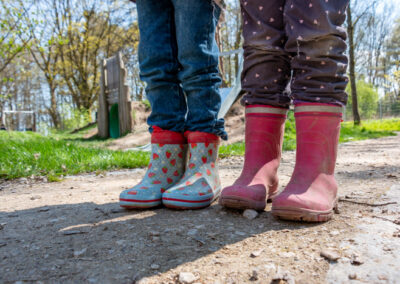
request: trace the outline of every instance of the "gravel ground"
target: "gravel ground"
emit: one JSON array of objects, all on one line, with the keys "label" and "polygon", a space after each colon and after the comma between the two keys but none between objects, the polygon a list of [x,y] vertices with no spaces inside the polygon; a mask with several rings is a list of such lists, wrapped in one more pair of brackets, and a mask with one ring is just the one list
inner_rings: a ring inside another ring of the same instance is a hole
[{"label": "gravel ground", "polygon": [[[0,283],[353,283],[398,283],[400,259],[400,136],[346,143],[340,146],[337,168],[337,177],[340,187],[340,214],[335,215],[333,220],[322,224],[310,224],[280,221],[273,218],[270,213],[270,205],[254,219],[248,219],[239,211],[226,210],[215,204],[206,209],[195,211],[177,211],[160,208],[144,211],[127,211],[120,209],[117,202],[120,191],[138,182],[144,173],[143,169],[129,171],[109,172],[99,176],[87,175],[69,177],[58,183],[47,183],[36,180],[22,179],[9,182],[0,182]],[[243,161],[242,157],[231,157],[220,162],[223,185],[228,186],[239,176]],[[295,152],[285,152],[280,169],[281,187],[288,183],[294,165]]]}]

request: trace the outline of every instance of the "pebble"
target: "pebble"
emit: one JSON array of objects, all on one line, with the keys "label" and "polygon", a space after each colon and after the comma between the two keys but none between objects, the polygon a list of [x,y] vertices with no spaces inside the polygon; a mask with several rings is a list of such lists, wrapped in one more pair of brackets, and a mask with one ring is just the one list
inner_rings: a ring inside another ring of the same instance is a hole
[{"label": "pebble", "polygon": [[0,247],[6,246],[7,244],[8,243],[2,242],[0,242]]},{"label": "pebble", "polygon": [[235,231],[236,236],[237,235],[244,236],[246,235],[246,233],[239,231]]},{"label": "pebble", "polygon": [[[279,266],[272,280],[274,281],[286,281],[287,284],[295,284],[295,280],[293,276],[290,273],[290,272],[282,270]],[[279,283],[281,282],[277,282]]]},{"label": "pebble", "polygon": [[250,256],[254,258],[260,256],[263,251],[263,249],[262,249],[255,251],[251,252]]},{"label": "pebble", "polygon": [[36,196],[33,196],[29,199],[31,200],[35,200],[43,198],[39,195],[34,195]]},{"label": "pebble", "polygon": [[78,251],[74,251],[74,253],[73,253],[75,257],[77,257],[81,256],[85,254],[87,250],[87,248],[83,248],[83,249]]},{"label": "pebble", "polygon": [[340,234],[340,232],[336,230],[331,232],[328,234],[331,236],[336,236]]},{"label": "pebble", "polygon": [[336,252],[332,250],[328,249],[324,249],[326,250],[321,251],[320,256],[321,256],[327,259],[328,260],[333,261],[337,261],[340,257],[340,255]]},{"label": "pebble", "polygon": [[152,264],[150,267],[152,268],[150,269],[156,270],[160,268],[160,265],[156,264]]},{"label": "pebble", "polygon": [[190,236],[195,236],[197,234],[197,230],[195,229],[190,229],[187,234]]},{"label": "pebble", "polygon": [[355,265],[359,266],[357,265],[361,265],[365,262],[361,259],[361,257],[357,255],[353,255],[351,260],[351,264]]},{"label": "pebble", "polygon": [[46,212],[50,210],[50,208],[48,207],[44,207],[40,209],[39,208],[38,212]]},{"label": "pebble", "polygon": [[357,275],[354,273],[352,273],[348,275],[348,278],[351,280],[357,279]]},{"label": "pebble", "polygon": [[181,272],[179,275],[179,283],[186,284],[190,284],[197,280],[197,279],[192,273],[188,272]]},{"label": "pebble", "polygon": [[289,258],[297,256],[294,254],[296,253],[290,252],[285,252],[279,255],[282,257]]},{"label": "pebble", "polygon": [[249,280],[252,281],[256,281],[260,278],[258,278],[258,274],[256,270],[253,270],[252,274]]},{"label": "pebble", "polygon": [[243,212],[243,216],[248,219],[251,220],[255,219],[258,215],[258,212],[252,209],[247,209]]}]

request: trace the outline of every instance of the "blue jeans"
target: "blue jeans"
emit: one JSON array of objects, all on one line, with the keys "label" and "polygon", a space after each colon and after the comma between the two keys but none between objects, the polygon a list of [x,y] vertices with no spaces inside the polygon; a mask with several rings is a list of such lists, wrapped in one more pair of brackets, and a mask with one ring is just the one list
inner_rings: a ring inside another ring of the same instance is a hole
[{"label": "blue jeans", "polygon": [[216,118],[221,105],[221,97],[218,89],[221,82],[218,71],[218,49],[215,39],[215,30],[220,13],[220,8],[214,4],[212,0],[137,0],[137,7],[140,36],[139,53],[140,76],[143,81],[147,83],[146,94],[152,108],[152,112],[148,119],[148,123],[152,132],[152,126],[157,126],[163,129],[179,132],[188,131],[198,131],[216,134],[226,140],[228,136],[224,130],[224,120]]}]

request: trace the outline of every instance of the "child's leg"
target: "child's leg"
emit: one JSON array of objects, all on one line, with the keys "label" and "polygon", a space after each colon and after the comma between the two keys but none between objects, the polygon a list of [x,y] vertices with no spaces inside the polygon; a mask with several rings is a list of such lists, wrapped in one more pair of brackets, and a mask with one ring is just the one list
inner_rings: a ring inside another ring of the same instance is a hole
[{"label": "child's leg", "polygon": [[221,99],[218,90],[221,80],[218,74],[218,50],[215,40],[215,29],[221,10],[210,0],[173,0],[175,11],[175,23],[177,32],[178,58],[182,68],[179,75],[183,90],[187,96],[188,112],[186,126],[187,131],[185,134],[188,140],[189,156],[185,174],[180,182],[163,194],[163,202],[165,206],[182,209],[190,209],[206,207],[212,203],[219,195],[221,188],[217,163],[219,136],[226,140],[226,134],[224,130],[224,120],[217,118],[221,103]]},{"label": "child's leg", "polygon": [[175,18],[176,32],[178,47],[178,60],[182,67],[179,74],[180,81],[183,89],[187,97],[188,111],[186,125],[186,130],[211,133],[226,139],[226,133],[224,130],[224,120],[217,117],[221,104],[221,99],[218,88],[221,82],[218,70],[218,48],[215,39],[215,31],[221,9],[210,0],[172,0],[175,10]]},{"label": "child's leg", "polygon": [[295,0],[288,2],[285,8],[288,38],[286,49],[293,54],[292,67],[294,71],[294,76],[292,84],[292,93],[295,100],[295,110],[297,141],[296,164],[291,180],[282,193],[273,200],[272,213],[276,216],[284,219],[319,222],[328,220],[332,217],[334,208],[337,202],[337,185],[334,174],[340,128],[341,114],[342,110],[341,105],[346,103],[347,97],[344,91],[347,83],[345,75],[347,60],[345,53],[346,46],[345,41],[346,36],[345,29],[341,26],[344,22],[348,0],[313,0],[307,1]]},{"label": "child's leg", "polygon": [[290,0],[285,6],[285,14],[286,30],[288,38],[285,48],[286,51],[292,54],[293,58],[291,64],[294,74],[291,84],[292,96],[295,101],[301,101],[321,103],[329,103],[345,105],[347,101],[347,94],[344,92],[347,84],[346,70],[348,61],[345,52],[347,47],[346,42],[346,29],[342,26],[346,18],[346,10],[349,0],[311,0],[307,1],[297,0]]},{"label": "child's leg", "polygon": [[186,154],[186,140],[183,134],[187,108],[182,90],[179,84],[178,73],[180,67],[177,60],[177,50],[174,19],[174,9],[170,0],[137,0],[140,33],[139,58],[141,77],[147,84],[146,92],[153,111],[147,121],[153,130],[151,139],[152,147],[151,157],[147,172],[139,184],[129,189],[123,191],[120,195],[120,206],[128,208],[148,208],[157,206],[161,204],[162,193],[179,181],[183,174]]},{"label": "child's leg", "polygon": [[284,92],[290,78],[290,56],[284,49],[286,39],[283,11],[286,0],[241,0],[241,5],[243,20],[244,54],[244,66],[242,74],[242,88],[246,93],[241,102],[246,105],[260,104],[288,108],[290,103],[290,98]]},{"label": "child's leg", "polygon": [[245,137],[246,149],[244,166],[240,176],[233,185],[224,189],[220,198],[220,204],[227,207],[244,209],[249,208],[260,210],[264,209],[267,199],[273,198],[278,192],[278,180],[277,171],[280,161],[286,115],[290,100],[284,91],[290,77],[290,56],[283,50],[286,39],[284,28],[283,14],[284,0],[242,0],[241,5],[243,18],[244,52],[244,69],[242,75],[242,87],[246,94],[242,100],[246,107],[246,132]]},{"label": "child's leg", "polygon": [[146,95],[151,104],[152,112],[148,119],[149,126],[157,126],[163,129],[173,131],[180,132],[184,132],[185,118],[187,108],[183,92],[180,86],[178,75],[180,67],[177,57],[177,49],[175,25],[174,10],[171,0],[137,0],[138,20],[140,33],[139,56],[140,73],[141,79],[147,83],[146,91]]}]

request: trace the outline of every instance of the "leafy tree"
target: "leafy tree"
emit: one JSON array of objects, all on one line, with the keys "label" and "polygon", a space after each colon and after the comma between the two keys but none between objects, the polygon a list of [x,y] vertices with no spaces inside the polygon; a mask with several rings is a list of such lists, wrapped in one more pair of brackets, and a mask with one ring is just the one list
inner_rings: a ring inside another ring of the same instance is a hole
[{"label": "leafy tree", "polygon": [[21,53],[28,44],[30,38],[26,36],[25,32],[25,28],[23,24],[23,19],[25,15],[19,4],[22,2],[16,1],[2,0],[0,3],[0,74],[11,63],[13,59]]},{"label": "leafy tree", "polygon": [[[372,84],[368,83],[363,80],[359,80],[357,83],[358,100],[359,106],[360,116],[364,119],[368,119],[373,118],[376,116],[378,108],[378,102],[379,98],[378,93],[376,89]],[[349,96],[348,107],[349,112],[346,114],[350,115],[352,107],[352,96]],[[347,91],[351,93],[351,87],[348,86]]]}]

